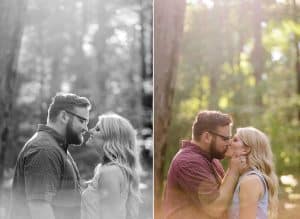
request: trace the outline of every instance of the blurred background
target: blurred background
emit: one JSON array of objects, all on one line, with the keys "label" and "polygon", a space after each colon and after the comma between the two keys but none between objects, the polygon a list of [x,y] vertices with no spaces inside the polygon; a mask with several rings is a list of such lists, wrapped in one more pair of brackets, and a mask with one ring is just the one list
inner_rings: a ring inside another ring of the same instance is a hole
[{"label": "blurred background", "polygon": [[[173,23],[180,25],[168,36],[175,40],[169,47],[178,52],[161,55],[165,49],[159,42],[155,42],[155,60],[159,57],[163,57],[168,66],[169,71],[165,71],[158,65],[162,62],[155,62],[155,86],[164,86],[168,92],[160,90],[155,96],[155,163],[155,203],[160,201],[162,192],[170,162],[179,147],[180,139],[191,139],[191,127],[195,116],[199,110],[208,109],[218,110],[232,114],[234,121],[233,133],[237,127],[248,126],[254,126],[266,132],[271,140],[273,152],[275,156],[276,169],[280,182],[280,200],[279,219],[294,219],[299,218],[300,204],[300,58],[300,1],[296,0],[179,0],[173,2],[166,0],[166,4],[155,3],[155,39],[163,39],[164,33],[156,33],[159,28],[167,27],[172,24],[167,20],[173,19]],[[165,100],[173,100],[168,102],[168,113],[159,110],[167,107],[160,105],[158,96],[165,94]],[[158,78],[157,73],[169,72],[169,75]],[[168,121],[164,123],[159,122],[163,117]],[[156,17],[158,11],[162,17],[165,13],[164,18]],[[175,81],[169,83],[171,77]],[[157,134],[156,130],[164,130]],[[180,36],[175,39],[174,35]]]},{"label": "blurred background", "polygon": [[[141,179],[140,187],[142,192],[142,201],[140,209],[140,218],[152,218],[152,160],[153,156],[152,129],[152,93],[153,89],[152,76],[152,0],[130,0],[126,1],[116,0],[109,1],[97,0],[57,0],[49,1],[29,0],[20,2],[16,0],[3,0],[0,6],[0,90],[0,141],[0,218],[4,218],[8,209],[9,196],[17,155],[24,144],[35,131],[38,123],[46,123],[47,110],[52,97],[58,92],[70,92],[89,98],[93,105],[91,110],[89,127],[94,127],[99,114],[112,111],[128,118],[138,132],[138,147],[140,163],[139,172]],[[89,149],[84,147],[69,148],[78,166],[83,179],[90,179],[98,160],[97,155]]]}]

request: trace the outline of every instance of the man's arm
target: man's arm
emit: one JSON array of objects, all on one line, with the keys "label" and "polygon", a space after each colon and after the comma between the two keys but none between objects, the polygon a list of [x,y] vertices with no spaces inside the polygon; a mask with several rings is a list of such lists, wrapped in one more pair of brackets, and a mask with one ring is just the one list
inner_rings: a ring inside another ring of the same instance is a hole
[{"label": "man's arm", "polygon": [[225,211],[228,207],[232,198],[234,191],[235,186],[237,181],[239,177],[239,172],[232,168],[229,168],[227,171],[222,183],[219,189],[219,196],[212,202],[208,204],[203,204],[203,209],[206,213],[212,217],[220,217]]},{"label": "man's arm", "polygon": [[226,210],[231,202],[235,187],[239,177],[240,173],[246,166],[240,162],[240,157],[236,157],[231,158],[230,163],[230,165],[226,173],[221,185],[219,189],[219,194],[216,199],[208,204],[202,203],[203,210],[209,215],[213,217],[217,218],[223,215]]},{"label": "man's arm", "polygon": [[31,202],[30,200],[28,204],[30,212],[32,219],[42,219],[40,218],[47,219],[55,219],[54,213],[52,208],[50,204],[46,201],[40,200],[32,200]]}]

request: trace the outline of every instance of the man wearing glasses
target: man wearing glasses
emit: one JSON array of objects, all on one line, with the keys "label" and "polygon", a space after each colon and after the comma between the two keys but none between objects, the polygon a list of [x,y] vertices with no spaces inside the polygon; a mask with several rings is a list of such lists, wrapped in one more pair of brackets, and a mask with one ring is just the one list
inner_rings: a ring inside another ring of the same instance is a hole
[{"label": "man wearing glasses", "polygon": [[225,218],[227,208],[230,204],[236,183],[240,174],[246,166],[245,157],[234,156],[229,163],[229,167],[226,174],[219,160],[224,158],[227,149],[230,143],[231,135],[231,127],[232,121],[230,116],[217,111],[200,111],[196,117],[192,127],[192,140],[188,140],[183,141],[180,149],[174,157],[169,168],[163,203],[164,205],[165,218],[170,219],[198,219],[221,218]]},{"label": "man wearing glasses", "polygon": [[33,218],[54,219],[70,218],[75,219],[80,218],[80,205],[81,201],[80,196],[80,178],[78,169],[68,150],[70,144],[80,145],[83,140],[83,133],[88,130],[87,125],[89,121],[89,112],[91,105],[87,98],[68,93],[66,94],[59,93],[53,98],[48,110],[47,123],[46,125],[39,124],[37,131],[22,149],[18,157],[13,180],[12,195],[10,217],[12,219],[24,218],[22,219]]}]

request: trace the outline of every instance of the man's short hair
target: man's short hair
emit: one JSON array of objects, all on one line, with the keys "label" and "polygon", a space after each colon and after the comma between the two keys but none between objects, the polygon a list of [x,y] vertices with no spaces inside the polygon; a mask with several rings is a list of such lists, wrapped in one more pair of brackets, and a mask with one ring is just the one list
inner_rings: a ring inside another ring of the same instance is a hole
[{"label": "man's short hair", "polygon": [[91,104],[89,100],[85,97],[83,97],[70,93],[57,93],[52,99],[52,101],[50,105],[49,104],[48,115],[48,120],[54,122],[55,122],[58,115],[62,110],[67,110],[71,111],[75,108],[73,107],[78,107],[87,108],[89,111],[91,108]]},{"label": "man's short hair", "polygon": [[199,138],[203,132],[210,131],[216,131],[217,127],[221,127],[226,126],[232,124],[232,119],[230,115],[222,113],[218,111],[211,111],[207,110],[205,111],[200,111],[196,117],[193,124],[192,129],[193,137],[195,140],[199,140]]}]

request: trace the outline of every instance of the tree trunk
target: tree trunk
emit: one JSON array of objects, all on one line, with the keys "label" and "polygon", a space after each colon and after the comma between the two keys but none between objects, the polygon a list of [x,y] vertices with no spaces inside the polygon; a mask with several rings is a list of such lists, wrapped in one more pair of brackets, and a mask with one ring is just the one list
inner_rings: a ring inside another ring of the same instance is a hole
[{"label": "tree trunk", "polygon": [[[152,1],[148,1],[140,0],[141,9],[139,13],[140,17],[140,23],[141,27],[140,34],[141,38],[140,40],[141,44],[140,45],[141,67],[141,75],[142,83],[148,83],[152,82],[153,77],[152,64],[153,64],[152,59],[152,13]],[[147,127],[153,129],[152,123],[152,119],[153,105],[152,107],[153,99],[153,90],[148,90],[142,84],[141,89],[143,116],[143,127]],[[151,60],[148,58],[151,57]]]},{"label": "tree trunk", "polygon": [[217,33],[212,36],[214,40],[214,44],[211,44],[211,48],[210,48],[213,59],[209,64],[209,79],[210,77],[209,86],[209,92],[210,96],[209,100],[208,107],[211,110],[216,110],[218,107],[218,103],[219,99],[218,90],[219,85],[218,82],[220,78],[221,69],[224,62],[224,53],[221,51],[224,51],[224,44],[227,42],[224,42],[223,36],[225,33],[225,27],[226,23],[224,21],[225,14],[226,12],[224,10],[225,8],[221,1],[215,1],[215,5],[213,9],[211,11],[211,22],[213,22],[213,27],[214,25],[213,31]]},{"label": "tree trunk", "polygon": [[[99,30],[95,33],[95,43],[97,64],[96,64],[95,69],[93,69],[94,73],[93,80],[97,80],[97,83],[93,85],[94,95],[90,98],[95,99],[100,99],[103,104],[100,111],[107,111],[108,101],[108,91],[106,85],[109,78],[109,73],[105,57],[107,56],[107,47],[106,40],[111,36],[112,32],[108,24],[111,18],[110,16],[110,12],[105,10],[105,5],[101,0],[96,3],[97,10],[98,8],[96,15],[99,26]],[[105,109],[102,108],[105,107]],[[92,84],[94,83],[89,83]]]},{"label": "tree trunk", "polygon": [[144,26],[146,25],[144,13],[145,4],[143,0],[140,0],[140,4],[141,10],[140,8],[139,14],[141,30],[140,29],[141,38],[140,42],[141,42],[140,46],[141,64],[141,73],[142,79],[146,79],[147,74],[146,65],[147,64],[145,60],[146,55],[145,40],[145,28]]},{"label": "tree trunk", "polygon": [[254,73],[254,75],[256,83],[256,100],[255,100],[257,107],[261,108],[262,104],[262,76],[264,68],[264,49],[262,43],[262,30],[261,26],[262,18],[262,10],[261,1],[259,0],[253,0],[252,2],[252,6],[253,20],[254,42],[254,47],[252,53],[252,61]]},{"label": "tree trunk", "polygon": [[154,169],[155,167],[155,182],[154,186],[155,196],[155,218],[158,218],[158,215],[163,182],[163,177],[164,161],[166,150],[166,146],[167,130],[170,122],[171,114],[172,101],[174,93],[175,79],[175,71],[179,55],[179,44],[181,40],[183,29],[185,5],[185,0],[163,0],[165,1],[155,0],[154,3],[154,70],[154,97],[155,101],[154,108],[154,134],[155,156]]},{"label": "tree trunk", "polygon": [[[300,56],[299,45],[300,41],[298,35],[296,34],[294,34],[294,44],[296,55],[295,70],[296,74],[297,86],[297,94],[299,98],[300,96]],[[297,14],[298,11],[297,8],[296,0],[293,0],[293,19],[295,23],[298,23]],[[300,109],[298,109],[298,121],[300,121]]]},{"label": "tree trunk", "polygon": [[23,27],[23,23],[25,15],[26,1],[10,0],[3,0],[0,4],[0,73],[0,144],[0,185],[3,181],[4,166],[5,162],[5,154],[8,142],[8,137],[10,132],[11,122],[10,120],[12,115],[11,114],[13,107],[15,96],[15,92],[17,70],[17,66],[18,56],[22,34]]}]

